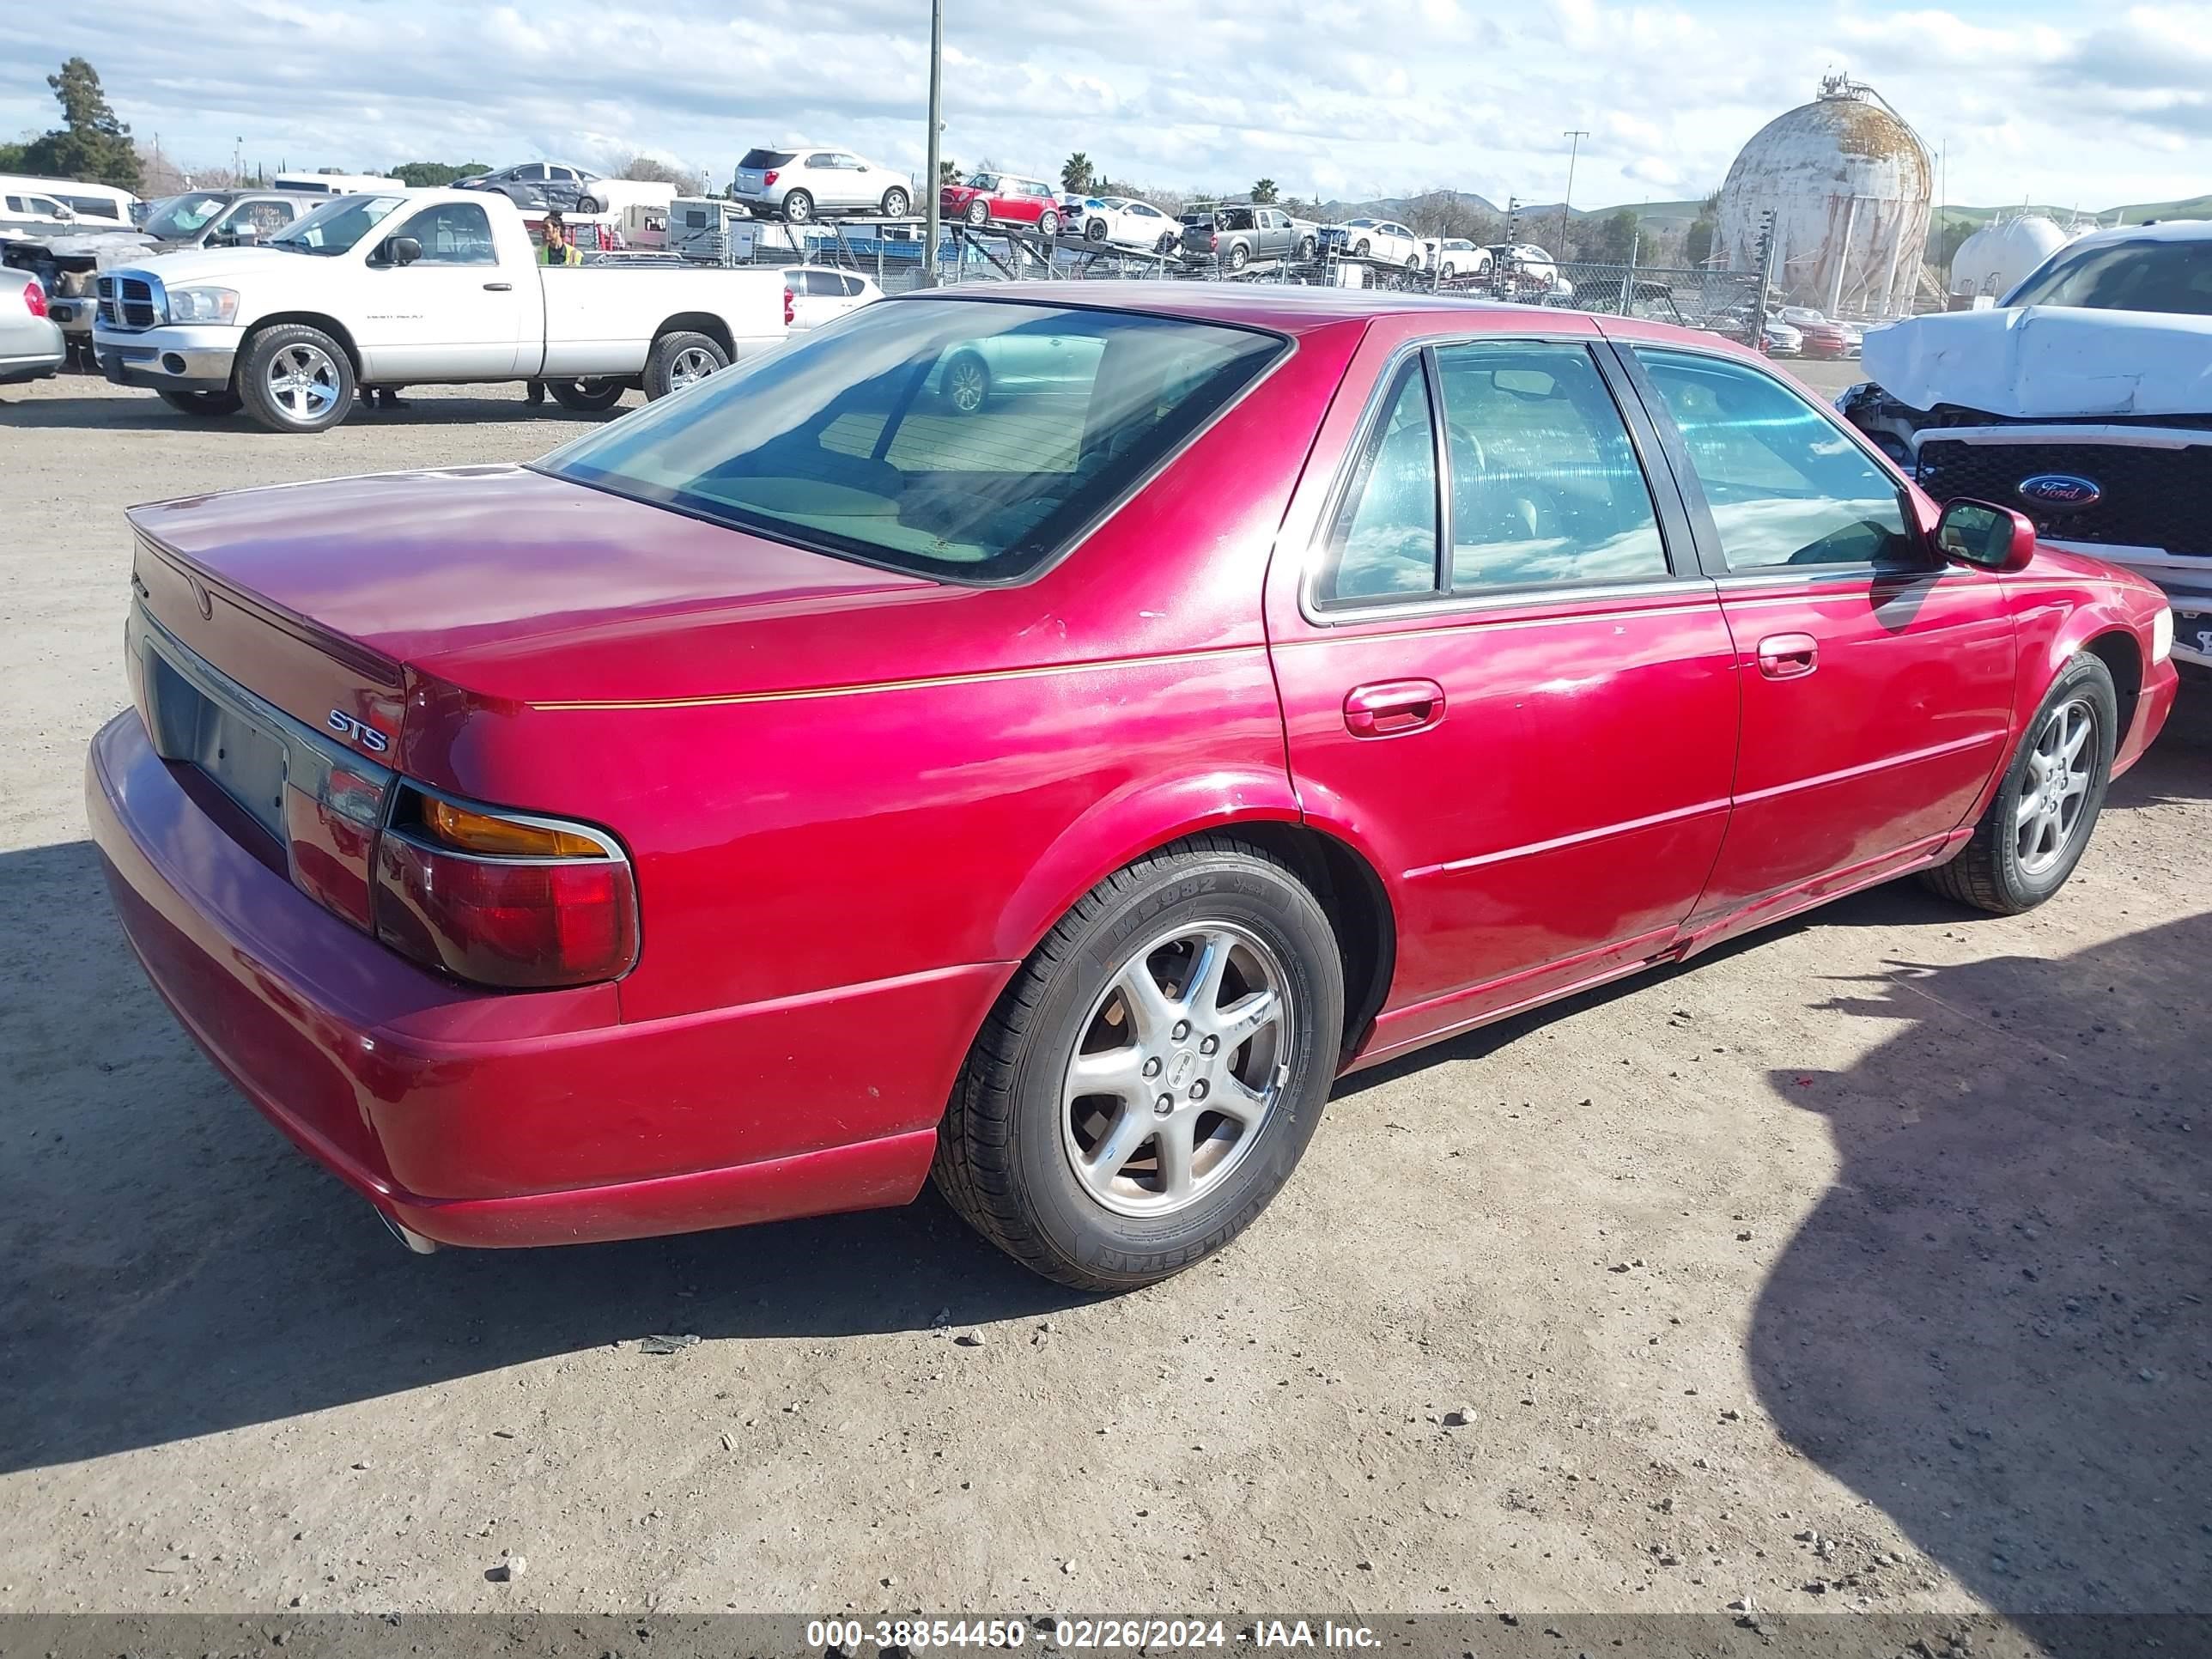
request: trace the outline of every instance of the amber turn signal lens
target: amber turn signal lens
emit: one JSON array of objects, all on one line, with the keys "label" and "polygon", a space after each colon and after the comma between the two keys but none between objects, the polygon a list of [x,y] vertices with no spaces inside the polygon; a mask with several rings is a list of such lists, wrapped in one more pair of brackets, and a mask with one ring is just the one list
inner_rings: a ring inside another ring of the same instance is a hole
[{"label": "amber turn signal lens", "polygon": [[422,800],[423,822],[433,836],[447,845],[461,851],[495,856],[604,859],[606,850],[592,838],[574,832],[514,821],[464,809],[427,796]]}]

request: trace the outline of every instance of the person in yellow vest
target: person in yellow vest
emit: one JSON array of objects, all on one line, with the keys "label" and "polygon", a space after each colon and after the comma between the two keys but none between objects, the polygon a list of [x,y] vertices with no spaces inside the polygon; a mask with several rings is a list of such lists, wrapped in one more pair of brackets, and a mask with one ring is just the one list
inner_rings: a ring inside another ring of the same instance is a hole
[{"label": "person in yellow vest", "polygon": [[[568,233],[562,215],[557,210],[549,210],[544,221],[544,240],[538,261],[545,266],[570,267],[580,265],[582,261],[581,252]],[[532,405],[543,404],[546,395],[543,380],[532,380],[526,383],[526,401]]]}]

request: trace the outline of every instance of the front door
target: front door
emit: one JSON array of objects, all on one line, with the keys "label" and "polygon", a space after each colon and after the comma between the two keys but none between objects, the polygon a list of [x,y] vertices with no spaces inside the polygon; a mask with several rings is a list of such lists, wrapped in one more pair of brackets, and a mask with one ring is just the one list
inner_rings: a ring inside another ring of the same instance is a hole
[{"label": "front door", "polygon": [[[500,267],[486,209],[476,203],[447,203],[425,209],[390,229],[379,226],[380,250],[368,262],[368,300],[357,334],[367,382],[401,385],[411,380],[495,380],[517,374],[526,321],[536,325],[537,272]],[[404,266],[380,251],[403,237],[420,243],[421,257]]]},{"label": "front door", "polygon": [[[1312,820],[1358,845],[1385,877],[1400,926],[1395,971],[1370,1058],[1634,966],[1668,950],[1706,881],[1725,826],[1738,717],[1732,650],[1712,581],[1698,574],[1678,500],[1652,494],[1638,456],[1651,438],[1624,375],[1592,351],[1594,330],[1563,319],[1546,330],[1582,337],[1474,340],[1397,352],[1339,483],[1316,516],[1303,586],[1270,581],[1269,625],[1298,797]],[[1393,349],[1370,343],[1361,363]]]},{"label": "front door", "polygon": [[1996,574],[1936,560],[1896,479],[1844,427],[1774,374],[1741,361],[1686,349],[1633,347],[1656,416],[1672,423],[1688,465],[1683,491],[1726,568],[1719,580],[1742,691],[1743,731],[1730,827],[1695,925],[1748,926],[1919,857],[1960,825],[2005,755],[2014,689],[2015,642]]}]

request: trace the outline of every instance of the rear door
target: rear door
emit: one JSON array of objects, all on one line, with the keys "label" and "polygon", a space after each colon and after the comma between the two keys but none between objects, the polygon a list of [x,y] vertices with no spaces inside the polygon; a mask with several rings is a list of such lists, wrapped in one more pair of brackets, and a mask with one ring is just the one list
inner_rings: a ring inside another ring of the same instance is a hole
[{"label": "rear door", "polygon": [[2014,631],[1997,574],[1935,559],[1904,487],[1855,434],[1783,377],[1731,356],[1637,344],[1625,354],[1677,460],[1689,508],[1717,575],[1741,690],[1743,734],[1728,836],[1695,926],[1747,927],[1921,855],[1960,824],[2007,751],[2016,667]]},{"label": "rear door", "polygon": [[1395,977],[1370,1054],[1379,1054],[1639,964],[1671,949],[1705,883],[1725,829],[1738,722],[1732,650],[1713,583],[1699,573],[1679,497],[1646,482],[1656,442],[1624,375],[1585,321],[1565,319],[1524,337],[1480,337],[1434,343],[1369,339],[1346,384],[1371,386],[1372,398],[1341,397],[1321,442],[1343,445],[1334,478],[1309,475],[1269,580],[1268,622],[1299,799],[1317,824],[1358,845],[1385,875],[1401,926]]}]

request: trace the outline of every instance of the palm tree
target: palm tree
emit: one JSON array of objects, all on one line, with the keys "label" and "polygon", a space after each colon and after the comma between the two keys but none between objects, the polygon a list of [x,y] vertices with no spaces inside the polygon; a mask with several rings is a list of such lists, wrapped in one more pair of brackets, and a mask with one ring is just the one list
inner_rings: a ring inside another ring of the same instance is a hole
[{"label": "palm tree", "polygon": [[1252,185],[1251,198],[1255,204],[1271,204],[1276,202],[1278,196],[1277,182],[1270,178],[1261,178]]},{"label": "palm tree", "polygon": [[1060,171],[1060,179],[1064,188],[1071,191],[1088,191],[1093,179],[1093,167],[1086,154],[1078,151],[1071,155],[1064,163]]}]

